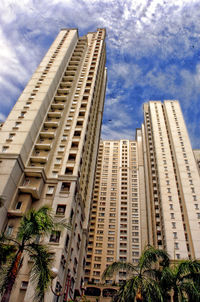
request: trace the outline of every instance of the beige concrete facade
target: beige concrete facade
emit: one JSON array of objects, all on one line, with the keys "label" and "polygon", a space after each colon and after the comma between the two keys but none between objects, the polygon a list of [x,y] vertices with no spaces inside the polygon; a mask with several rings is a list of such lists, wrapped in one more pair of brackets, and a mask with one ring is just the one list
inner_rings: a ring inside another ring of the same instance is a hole
[{"label": "beige concrete facade", "polygon": [[136,141],[123,140],[119,141],[101,141],[99,149],[98,160],[91,212],[88,251],[85,272],[86,289],[87,298],[91,301],[105,301],[110,298],[103,296],[103,289],[114,295],[113,282],[118,284],[122,280],[127,278],[125,272],[120,272],[111,280],[102,281],[101,276],[107,265],[119,260],[137,264],[138,259],[145,245],[150,244],[158,248],[164,249],[169,253],[171,260],[200,258],[200,240],[198,235],[200,228],[200,178],[198,173],[200,158],[199,150],[192,151],[191,145],[179,103],[178,101],[151,101],[144,104],[144,123],[140,129],[136,129]]},{"label": "beige concrete facade", "polygon": [[144,153],[145,165],[144,165],[146,181],[148,218],[149,226],[149,236],[153,245],[167,250],[172,259],[200,258],[200,241],[198,238],[200,223],[200,216],[199,212],[200,206],[200,181],[198,171],[180,106],[178,101],[164,101],[164,103],[157,101],[151,101],[144,105],[143,145],[147,145]]},{"label": "beige concrete facade", "polygon": [[[64,230],[49,238],[45,238],[44,242],[49,244],[55,257],[54,265],[59,271],[57,279],[54,284],[63,288],[66,286],[67,274],[70,281],[68,288],[69,297],[73,297],[75,291],[79,292],[83,281],[84,266],[86,261],[86,252],[88,233],[88,222],[95,167],[99,141],[106,85],[105,52],[105,29],[99,29],[79,38],[77,29],[62,29],[38,67],[0,130],[0,195],[5,199],[5,204],[0,210],[0,229],[15,234],[21,217],[30,208],[38,208],[45,204],[51,206],[55,212],[56,216],[67,219],[72,227],[72,231]],[[29,282],[31,264],[29,259],[25,259],[10,301],[33,301],[33,290]],[[45,301],[55,301],[54,295],[49,292],[46,296]],[[27,284],[23,288],[22,284]]]},{"label": "beige concrete facade", "polygon": [[[98,284],[102,283],[101,276],[107,265],[119,260],[122,261],[137,263],[142,249],[147,242],[146,216],[146,210],[140,206],[139,200],[145,202],[144,189],[140,196],[139,174],[143,175],[143,171],[140,166],[143,161],[138,154],[138,146],[142,142],[124,140],[118,141],[101,141],[99,150],[94,191],[91,212],[91,218],[88,249],[85,276],[86,283],[93,283]],[[106,280],[107,285],[115,282],[119,283],[126,278],[125,272],[121,272],[112,280]]]}]

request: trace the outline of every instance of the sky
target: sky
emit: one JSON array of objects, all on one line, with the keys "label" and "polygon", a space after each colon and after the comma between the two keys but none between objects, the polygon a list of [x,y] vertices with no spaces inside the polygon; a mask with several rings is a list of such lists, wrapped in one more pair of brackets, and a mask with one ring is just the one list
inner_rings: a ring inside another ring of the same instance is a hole
[{"label": "sky", "polygon": [[200,148],[200,0],[50,0],[0,0],[0,116],[0,120],[5,120],[31,76],[52,43],[61,28],[78,28],[80,37],[90,31],[94,31],[98,28],[105,27],[107,31],[106,43],[107,47],[107,59],[108,79],[101,137],[105,139],[135,139],[135,128],[141,127],[143,120],[142,104],[151,100],[162,100],[176,99],[180,102],[193,148]]}]

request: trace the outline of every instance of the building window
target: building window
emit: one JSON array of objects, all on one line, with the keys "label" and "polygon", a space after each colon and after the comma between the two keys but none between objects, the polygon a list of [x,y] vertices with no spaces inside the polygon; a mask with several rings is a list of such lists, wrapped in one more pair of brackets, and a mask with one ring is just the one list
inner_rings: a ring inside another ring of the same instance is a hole
[{"label": "building window", "polygon": [[28,281],[23,281],[22,280],[20,289],[22,290],[26,290],[28,286]]},{"label": "building window", "polygon": [[54,186],[48,186],[47,191],[47,193],[45,194],[52,195],[54,192]]},{"label": "building window", "polygon": [[67,205],[57,205],[56,214],[59,215],[64,215],[65,214],[66,206]]},{"label": "building window", "polygon": [[176,241],[174,244],[174,248],[177,249],[179,249],[179,245]]},{"label": "building window", "polygon": [[170,213],[171,217],[171,219],[175,219],[174,213]]},{"label": "building window", "polygon": [[23,113],[22,111],[19,117],[22,118],[23,118],[26,112],[25,110]]},{"label": "building window", "polygon": [[16,122],[14,127],[17,128],[18,128],[21,123],[22,122]]},{"label": "building window", "polygon": [[30,183],[30,179],[26,178],[25,177],[23,184],[23,186],[28,186]]},{"label": "building window", "polygon": [[67,139],[67,135],[63,135],[62,137],[62,141],[66,141]]},{"label": "building window", "polygon": [[53,171],[52,174],[53,177],[57,177],[58,176],[58,172],[57,171]]},{"label": "building window", "polygon": [[61,152],[63,152],[65,148],[64,146],[59,146],[59,147],[58,151]]},{"label": "building window", "polygon": [[65,172],[66,175],[72,175],[73,173],[73,167],[66,167]]},{"label": "building window", "polygon": [[64,269],[66,265],[66,260],[63,254],[61,257],[61,264],[63,268]]},{"label": "building window", "polygon": [[13,231],[13,226],[12,225],[8,225],[6,230],[6,234],[7,236],[11,236]]},{"label": "building window", "polygon": [[59,243],[60,235],[60,231],[52,231],[52,233],[50,237],[50,241],[49,239],[50,242]]},{"label": "building window", "polygon": [[76,159],[76,154],[69,154],[68,160],[71,161],[75,161]]},{"label": "building window", "polygon": [[176,223],[174,222],[172,222],[172,228],[175,229],[176,227]]},{"label": "building window", "polygon": [[2,153],[8,152],[7,151],[9,147],[7,146],[3,146],[2,149]]},{"label": "building window", "polygon": [[107,262],[113,262],[114,260],[114,258],[112,257],[107,257]]},{"label": "building window", "polygon": [[63,182],[61,187],[61,191],[65,192],[69,192],[70,190],[70,183],[68,182]]},{"label": "building window", "polygon": [[9,136],[9,140],[13,140],[11,139],[13,138],[15,134],[14,133],[10,133]]},{"label": "building window", "polygon": [[21,208],[22,202],[20,201],[18,202],[17,202],[16,206],[16,210],[19,210]]},{"label": "building window", "polygon": [[102,254],[102,250],[100,249],[95,249],[95,253],[98,254]]}]

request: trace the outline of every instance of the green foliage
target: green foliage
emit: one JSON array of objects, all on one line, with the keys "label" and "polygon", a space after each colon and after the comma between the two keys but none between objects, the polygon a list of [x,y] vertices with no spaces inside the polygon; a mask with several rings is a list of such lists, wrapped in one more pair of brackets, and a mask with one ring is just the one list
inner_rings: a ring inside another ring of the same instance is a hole
[{"label": "green foliage", "polygon": [[121,270],[125,270],[129,274],[129,278],[122,284],[117,294],[113,299],[114,302],[131,302],[136,301],[151,302],[160,302],[168,301],[173,292],[173,302],[200,302],[200,262],[196,260],[187,260],[179,262],[176,266],[170,266],[169,256],[166,251],[155,248],[151,246],[147,246],[142,253],[137,266],[130,263],[119,262],[115,262],[107,267],[102,276],[103,281],[104,280],[113,276],[113,275]]},{"label": "green foliage", "polygon": [[104,272],[102,276],[103,281],[104,280],[108,277],[114,276],[112,275],[120,270],[126,270],[126,272],[133,272],[131,273],[137,272],[136,268],[133,264],[124,262],[115,262],[113,263],[107,267],[107,268]]},{"label": "green foliage", "polygon": [[159,264],[159,266],[165,267],[169,266],[169,256],[165,250],[157,249],[155,247],[148,245],[143,251],[139,260],[139,266],[141,270],[150,268],[151,269],[153,264]]},{"label": "green foliage", "polygon": [[44,294],[50,284],[51,280],[52,255],[49,250],[48,246],[40,244],[38,239],[42,236],[49,235],[53,230],[65,227],[69,227],[65,220],[59,221],[55,221],[51,210],[48,206],[44,206],[38,210],[33,209],[27,213],[22,217],[18,231],[17,238],[7,237],[4,233],[0,238],[0,265],[1,263],[0,273],[1,277],[0,282],[0,291],[2,292],[11,291],[18,273],[22,265],[23,257],[23,253],[26,252],[31,258],[33,262],[33,265],[31,273],[31,280],[35,285],[35,300],[41,302],[44,298]]},{"label": "green foliage", "polygon": [[5,265],[7,261],[13,256],[14,256],[15,250],[16,252],[16,247],[13,245],[7,244],[6,242],[6,238],[5,240],[4,236],[0,236],[0,268],[4,263]]},{"label": "green foliage", "polygon": [[45,291],[46,291],[51,280],[51,269],[53,260],[52,255],[49,251],[47,246],[33,243],[28,247],[31,249],[31,258],[34,264],[32,270],[31,275],[31,279],[36,285],[36,295],[35,300],[42,301]]},{"label": "green foliage", "polygon": [[33,209],[30,211],[25,215],[23,217],[20,223],[20,227],[19,228],[17,237],[19,240],[26,241],[35,237],[39,235],[47,235],[54,229],[54,225],[52,212],[50,208],[48,206],[44,206],[37,211]]},{"label": "green foliage", "polygon": [[162,280],[161,280],[163,284],[167,284],[170,289],[173,289],[174,295],[174,301],[200,301],[200,262],[196,260],[183,260],[185,261],[181,261],[175,266],[173,266],[167,270],[164,270],[162,276]]}]

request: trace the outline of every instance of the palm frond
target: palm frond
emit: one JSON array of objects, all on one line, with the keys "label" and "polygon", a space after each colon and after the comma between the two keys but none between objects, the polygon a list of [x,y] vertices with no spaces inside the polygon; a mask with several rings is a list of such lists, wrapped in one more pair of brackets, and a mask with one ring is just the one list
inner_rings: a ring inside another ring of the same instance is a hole
[{"label": "palm frond", "polygon": [[0,243],[0,267],[8,261],[8,259],[13,258],[14,254],[16,251],[16,246],[8,244],[1,242]]},{"label": "palm frond", "polygon": [[31,239],[35,238],[39,235],[47,235],[51,234],[52,230],[56,230],[64,228],[70,229],[70,224],[64,219],[61,220],[54,217],[53,212],[51,208],[47,206],[43,206],[38,210],[32,209],[25,215],[23,217],[20,223],[20,227],[19,228],[17,237],[19,240],[23,240],[25,242]]},{"label": "palm frond", "polygon": [[115,262],[113,263],[106,268],[102,275],[102,280],[104,280],[108,277],[112,277],[114,273],[116,273],[120,270],[125,270],[127,272],[137,272],[137,270],[135,266],[133,264],[124,262]]},{"label": "palm frond", "polygon": [[151,246],[147,246],[141,255],[139,262],[139,266],[141,269],[142,270],[144,268],[148,268],[152,267],[152,264],[155,263],[159,263],[160,266],[165,267],[169,266],[169,257],[168,253],[164,250],[160,249],[156,249],[155,247]]},{"label": "palm frond", "polygon": [[53,260],[52,255],[49,250],[47,246],[33,243],[29,244],[29,249],[31,249],[31,258],[34,262],[33,267],[31,273],[31,282],[32,280],[36,287],[35,298],[35,300],[40,302],[43,301],[45,292],[50,284],[51,278],[51,268]]},{"label": "palm frond", "polygon": [[20,227],[19,228],[17,237],[18,239],[26,241],[35,236],[47,234],[51,233],[52,229],[54,228],[54,224],[52,212],[51,208],[47,206],[43,206],[38,210],[32,209],[25,215],[23,217],[20,223]]},{"label": "palm frond", "polygon": [[200,262],[196,260],[183,260],[185,261],[181,261],[178,266],[177,276],[179,279],[186,278],[194,278],[199,276],[200,270]]},{"label": "palm frond", "polygon": [[160,280],[160,279],[162,275],[162,270],[160,270],[156,268],[147,268],[149,269],[145,269],[142,271],[142,275],[145,276],[149,276],[147,277],[152,278],[156,280]]},{"label": "palm frond", "polygon": [[163,294],[162,289],[160,285],[156,280],[148,278],[146,278],[142,280],[142,284],[141,289],[142,297],[143,297],[145,301],[153,302],[160,301],[158,302],[163,302]]},{"label": "palm frond", "polygon": [[172,287],[176,286],[176,278],[174,272],[171,268],[167,267],[162,270],[160,280],[160,284],[162,288],[164,293],[165,293],[171,289]]},{"label": "palm frond", "polygon": [[200,301],[200,293],[199,288],[198,286],[197,288],[192,280],[188,280],[184,282],[182,282],[181,287],[180,289],[184,296],[186,295],[184,294],[186,294],[190,302],[191,301],[196,301],[196,302]]},{"label": "palm frond", "polygon": [[65,218],[61,219],[57,219],[55,216],[54,221],[54,230],[62,230],[64,228],[70,230],[72,229],[72,226]]},{"label": "palm frond", "polygon": [[130,302],[134,301],[136,294],[136,287],[138,287],[134,284],[137,283],[138,276],[134,276],[128,280],[121,285],[119,290],[115,296],[114,297],[113,301],[116,302]]}]

